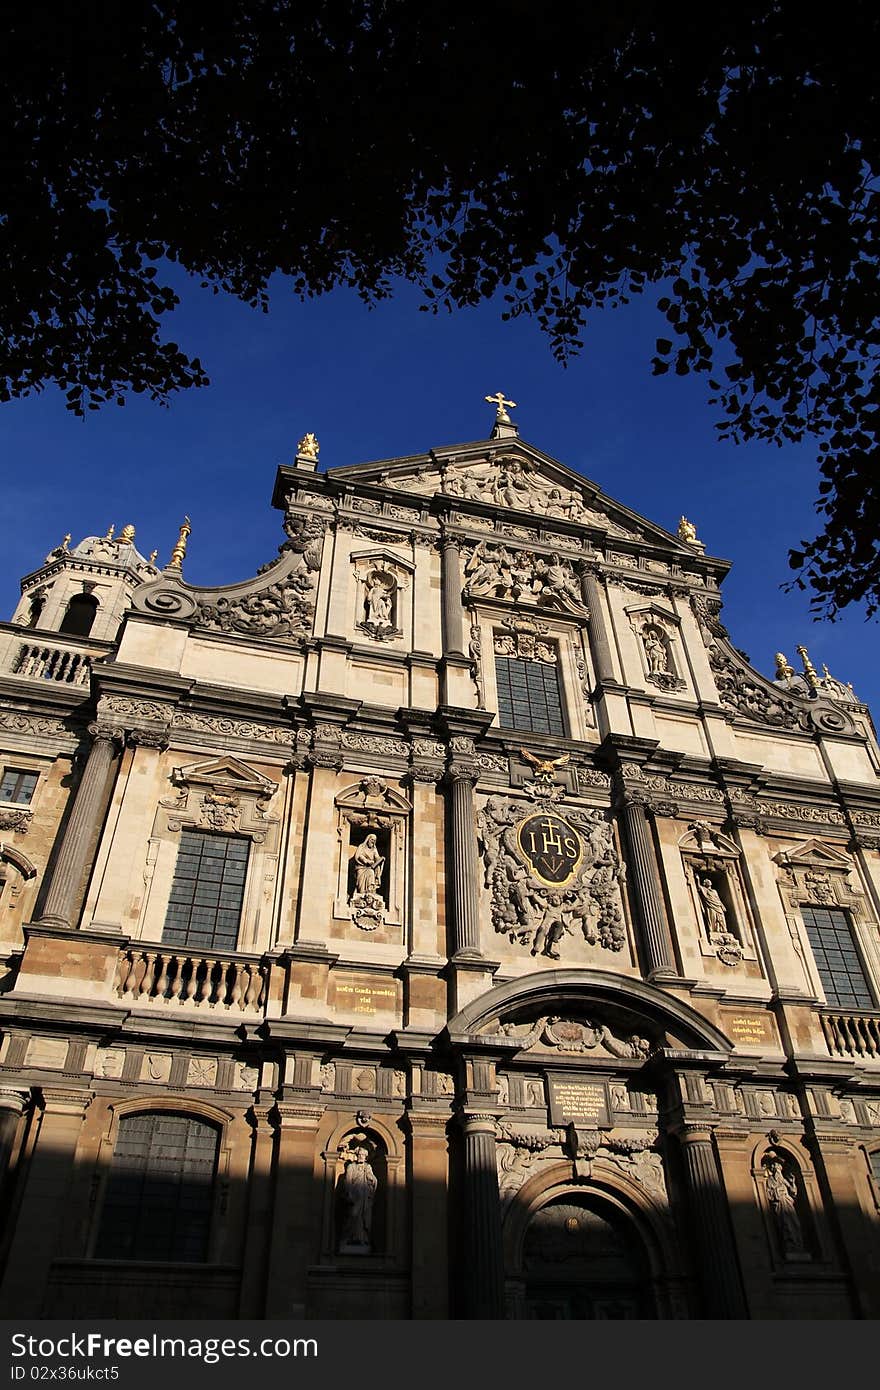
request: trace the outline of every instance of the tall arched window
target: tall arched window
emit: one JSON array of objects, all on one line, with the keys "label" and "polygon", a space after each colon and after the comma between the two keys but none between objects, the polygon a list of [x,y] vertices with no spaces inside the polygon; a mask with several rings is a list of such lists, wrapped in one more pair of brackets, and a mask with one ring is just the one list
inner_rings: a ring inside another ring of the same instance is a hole
[{"label": "tall arched window", "polygon": [[71,635],[86,637],[90,634],[98,608],[98,601],[92,594],[76,594],[69,600],[66,611],[60,625],[59,631]]},{"label": "tall arched window", "polygon": [[120,1118],[95,1251],[96,1258],[136,1261],[204,1262],[208,1259],[210,1224],[219,1140],[216,1126],[186,1115],[154,1111]]}]

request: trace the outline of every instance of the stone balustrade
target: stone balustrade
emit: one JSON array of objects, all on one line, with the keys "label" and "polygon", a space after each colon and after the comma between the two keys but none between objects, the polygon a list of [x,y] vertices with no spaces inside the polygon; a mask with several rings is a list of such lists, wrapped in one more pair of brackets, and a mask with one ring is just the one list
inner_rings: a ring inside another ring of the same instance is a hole
[{"label": "stone balustrade", "polygon": [[127,1003],[161,1004],[213,1009],[219,1008],[232,1012],[260,1012],[266,995],[267,970],[259,959],[198,954],[166,947],[131,947],[121,950],[116,979],[116,992]]},{"label": "stone balustrade", "polygon": [[89,655],[75,649],[51,646],[40,643],[22,644],[13,664],[13,672],[16,676],[31,679],[55,682],[76,686],[88,686],[91,672],[91,659]]},{"label": "stone balustrade", "polygon": [[821,1016],[822,1027],[829,1053],[833,1056],[862,1057],[880,1060],[880,1014],[836,1012],[824,1012]]}]

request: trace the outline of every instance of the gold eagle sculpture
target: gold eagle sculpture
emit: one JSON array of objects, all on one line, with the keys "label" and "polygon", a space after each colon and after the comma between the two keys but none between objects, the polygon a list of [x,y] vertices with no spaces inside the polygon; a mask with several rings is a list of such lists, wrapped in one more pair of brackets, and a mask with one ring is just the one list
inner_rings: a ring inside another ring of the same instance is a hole
[{"label": "gold eagle sculpture", "polygon": [[526,749],[520,748],[521,755],[535,770],[535,776],[551,776],[555,770],[569,762],[569,754],[564,754],[553,759],[542,759],[536,756]]}]

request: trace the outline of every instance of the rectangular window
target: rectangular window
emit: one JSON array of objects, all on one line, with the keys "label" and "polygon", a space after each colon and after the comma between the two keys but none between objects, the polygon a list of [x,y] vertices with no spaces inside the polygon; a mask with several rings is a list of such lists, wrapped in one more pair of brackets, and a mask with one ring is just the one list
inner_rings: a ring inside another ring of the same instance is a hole
[{"label": "rectangular window", "polygon": [[8,767],[4,772],[0,786],[0,801],[22,804],[29,804],[32,799],[38,780],[38,773],[23,771]]},{"label": "rectangular window", "polygon": [[561,697],[556,662],[496,656],[495,662],[500,724],[504,727],[563,736],[565,732]]},{"label": "rectangular window", "polygon": [[95,1255],[100,1258],[142,1261],[206,1261],[219,1134],[213,1126],[178,1114],[153,1114],[122,1117],[114,1150]]},{"label": "rectangular window", "polygon": [[191,950],[228,952],[236,949],[239,931],[250,842],[241,838],[204,832],[183,831],[168,906],[163,934],[163,943],[185,947]]},{"label": "rectangular window", "polygon": [[873,999],[857,948],[848,916],[844,910],[807,905],[802,905],[801,913],[828,1003],[841,1008],[874,1008]]}]

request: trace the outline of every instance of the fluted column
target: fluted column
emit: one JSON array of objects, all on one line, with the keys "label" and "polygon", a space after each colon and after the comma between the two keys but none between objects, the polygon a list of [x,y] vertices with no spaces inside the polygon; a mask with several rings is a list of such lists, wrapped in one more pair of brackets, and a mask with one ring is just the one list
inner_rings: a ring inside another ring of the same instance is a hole
[{"label": "fluted column", "polygon": [[[480,872],[477,848],[476,813],[474,796],[475,766],[469,759],[454,756],[447,775],[450,802],[450,861],[448,870],[451,886],[454,954],[480,954],[479,892]],[[471,740],[452,740],[469,745],[467,752],[474,751]]]},{"label": "fluted column", "polygon": [[19,1120],[25,1108],[28,1093],[4,1087],[0,1089],[0,1188],[3,1187],[11,1156]]},{"label": "fluted column", "polygon": [[589,635],[597,680],[601,682],[618,680],[611,640],[605,617],[604,597],[603,588],[597,571],[593,566],[585,564],[580,573],[582,595],[589,612]]},{"label": "fluted column", "polygon": [[43,924],[70,927],[77,912],[84,876],[88,866],[88,856],[103,813],[107,780],[116,750],[114,745],[124,738],[124,731],[101,724],[93,724],[88,727],[93,741],[64,834],[60,850],[53,868],[41,918]]},{"label": "fluted column", "polygon": [[457,541],[451,533],[444,529],[442,537],[441,564],[443,655],[448,656],[464,656],[463,643],[463,614],[461,598],[461,578],[459,549]]},{"label": "fluted column", "polygon": [[632,886],[638,914],[645,960],[647,978],[676,977],[671,942],[655,856],[644,804],[627,794],[622,805],[622,817],[627,845],[630,871],[629,879]]},{"label": "fluted column", "polygon": [[707,1316],[726,1319],[746,1318],[747,1314],[722,1178],[714,1150],[711,1129],[686,1123],[678,1133],[687,1177],[692,1231],[699,1264],[700,1279]]},{"label": "fluted column", "polygon": [[469,1319],[500,1319],[504,1317],[504,1277],[500,1201],[497,1174],[495,1135],[495,1121],[491,1115],[465,1114],[461,1119],[464,1142],[464,1214],[463,1267],[460,1272],[463,1291],[462,1315]]}]

